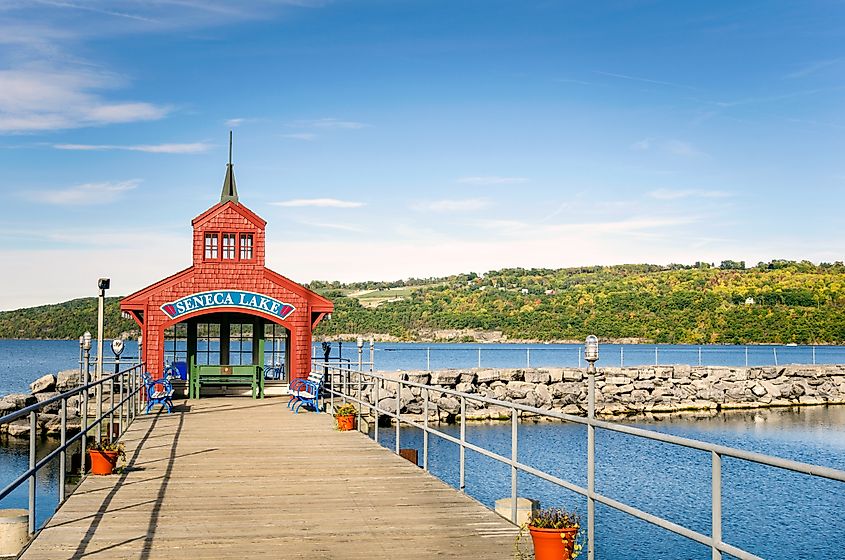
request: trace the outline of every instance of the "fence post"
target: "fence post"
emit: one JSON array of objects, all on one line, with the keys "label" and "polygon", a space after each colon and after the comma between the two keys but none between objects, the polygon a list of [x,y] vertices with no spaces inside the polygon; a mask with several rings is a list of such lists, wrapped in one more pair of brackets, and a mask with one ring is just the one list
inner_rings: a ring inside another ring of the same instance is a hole
[{"label": "fence post", "polygon": [[37,414],[34,410],[30,412],[30,430],[29,453],[29,467],[32,471],[29,478],[29,494],[28,499],[29,503],[28,522],[28,526],[29,534],[34,534],[36,529],[35,511],[36,503],[36,474],[34,471],[36,464],[36,440],[37,418]]},{"label": "fence post", "polygon": [[716,546],[722,543],[722,509],[721,486],[721,456],[714,451],[711,454],[712,464],[711,497],[712,505],[711,509],[712,527],[712,531],[711,560],[722,560],[722,555]]},{"label": "fence post", "polygon": [[530,348],[526,348],[526,367],[528,368],[532,367],[530,365]]},{"label": "fence post", "polygon": [[430,355],[431,349],[429,346],[426,350],[426,371],[431,371],[430,360]]},{"label": "fence post", "polygon": [[399,380],[397,380],[396,385],[396,404],[395,402],[396,410],[396,415],[395,419],[396,423],[395,432],[395,451],[398,455],[400,451],[400,427],[401,419],[400,415],[401,405],[401,384]]},{"label": "fence post", "polygon": [[379,441],[379,410],[378,406],[379,402],[379,391],[380,379],[374,379],[374,407],[370,410],[373,410],[374,420],[374,440],[377,444]]},{"label": "fence post", "polygon": [[459,483],[461,492],[465,492],[465,453],[466,431],[466,399],[462,394],[460,404],[461,423],[460,430],[460,479]]},{"label": "fence post", "polygon": [[60,420],[61,424],[60,433],[60,445],[62,450],[60,454],[59,469],[59,504],[63,503],[65,499],[66,458],[67,454],[65,446],[67,438],[67,398],[61,398],[61,416]]},{"label": "fence post", "polygon": [[424,390],[424,421],[423,444],[423,465],[424,471],[428,472],[428,458],[429,436],[429,391],[427,387]]},{"label": "fence post", "polygon": [[477,366],[480,370],[481,366],[481,347],[478,347],[478,353]]},{"label": "fence post", "polygon": [[518,416],[516,408],[512,408],[511,413],[511,459],[513,464],[511,466],[511,519],[512,523],[517,524],[517,495],[518,473],[516,465],[518,454]]}]

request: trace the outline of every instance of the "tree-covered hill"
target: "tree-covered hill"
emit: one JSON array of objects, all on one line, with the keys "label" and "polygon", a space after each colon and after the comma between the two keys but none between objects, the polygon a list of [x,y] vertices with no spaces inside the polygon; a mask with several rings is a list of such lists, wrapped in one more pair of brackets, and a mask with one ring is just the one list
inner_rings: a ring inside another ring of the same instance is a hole
[{"label": "tree-covered hill", "polygon": [[607,339],[632,338],[660,342],[685,343],[840,343],[845,341],[845,266],[841,263],[816,265],[808,262],[775,261],[747,269],[743,262],[723,261],[718,268],[702,262],[692,266],[629,265],[559,269],[506,269],[481,275],[465,274],[443,279],[430,279],[428,287],[420,287],[420,279],[408,283],[418,287],[401,300],[389,300],[374,308],[364,308],[358,300],[347,295],[350,290],[379,289],[386,291],[403,283],[347,285],[315,283],[311,286],[330,296],[337,306],[332,321],[321,323],[320,334],[376,332],[412,339],[422,330],[443,329],[501,330],[510,339],[579,340],[591,332]]},{"label": "tree-covered hill", "polygon": [[[336,308],[331,321],[322,321],[316,336],[361,333],[379,333],[412,340],[437,330],[501,331],[510,339],[553,340],[580,340],[590,332],[607,339],[640,339],[646,341],[682,343],[845,343],[845,264],[815,264],[807,262],[774,261],[747,268],[742,262],[724,261],[717,268],[704,263],[688,266],[627,265],[560,269],[506,269],[479,275],[472,273],[439,278],[345,284],[337,282],[313,282],[309,287],[333,299]],[[96,298],[86,298],[63,303],[0,313],[0,338],[76,338],[86,330],[96,332]],[[135,322],[119,318],[118,298],[107,298],[107,336],[111,338],[126,332],[137,334]]]},{"label": "tree-covered hill", "polygon": [[[55,339],[76,339],[87,330],[96,336],[97,328],[97,298],[91,297],[72,300],[64,303],[0,312],[0,338]],[[105,300],[105,338],[117,338],[124,332],[136,337],[139,330],[134,321],[121,318],[119,306],[120,298],[110,297]]]}]

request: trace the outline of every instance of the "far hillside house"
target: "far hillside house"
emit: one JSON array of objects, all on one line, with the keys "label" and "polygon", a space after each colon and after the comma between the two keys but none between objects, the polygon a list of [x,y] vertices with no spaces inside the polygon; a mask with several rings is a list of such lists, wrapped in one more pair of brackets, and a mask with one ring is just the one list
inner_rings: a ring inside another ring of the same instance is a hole
[{"label": "far hillside house", "polygon": [[175,362],[192,375],[200,367],[219,368],[222,373],[230,373],[234,367],[239,371],[254,371],[263,388],[263,366],[271,364],[273,377],[288,382],[295,378],[307,376],[310,370],[312,331],[334,307],[330,301],[283,276],[265,267],[265,221],[239,202],[231,160],[228,164],[220,202],[193,219],[193,265],[123,299],[120,308],[139,324],[143,337],[143,359],[154,378],[161,376],[166,365]]}]

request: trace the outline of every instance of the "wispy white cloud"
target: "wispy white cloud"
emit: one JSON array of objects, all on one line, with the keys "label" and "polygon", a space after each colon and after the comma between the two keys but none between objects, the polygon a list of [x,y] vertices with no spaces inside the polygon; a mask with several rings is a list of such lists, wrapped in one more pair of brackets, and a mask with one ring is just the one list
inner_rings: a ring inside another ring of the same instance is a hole
[{"label": "wispy white cloud", "polygon": [[649,138],[645,138],[632,143],[628,148],[634,151],[647,151],[655,149],[664,152],[677,156],[693,158],[694,157],[706,157],[708,154],[698,148],[690,142],[675,139],[657,140]]},{"label": "wispy white cloud", "polygon": [[665,86],[693,90],[697,90],[698,88],[684,84],[667,81],[658,80],[624,74],[600,71],[594,71],[595,74],[621,79]]},{"label": "wispy white cloud", "polygon": [[473,185],[496,185],[519,184],[528,182],[528,178],[522,177],[485,176],[484,176],[471,176],[459,178],[457,181],[459,183]]},{"label": "wispy white cloud", "polygon": [[369,127],[370,125],[365,123],[354,121],[335,119],[337,118],[322,118],[310,122],[310,126],[318,128],[333,129],[359,129]]},{"label": "wispy white cloud", "polygon": [[650,149],[652,144],[652,139],[646,138],[635,142],[631,144],[630,149],[637,151],[645,151]]},{"label": "wispy white cloud", "polygon": [[225,121],[225,126],[230,128],[234,128],[239,126],[247,120],[243,118],[233,118]]},{"label": "wispy white cloud", "polygon": [[307,141],[311,141],[317,138],[319,136],[314,133],[292,133],[288,134],[283,134],[282,137],[285,138],[300,140]]},{"label": "wispy white cloud", "polygon": [[366,123],[356,121],[333,118],[318,118],[320,119],[302,120],[293,121],[290,126],[302,128],[333,129],[345,129],[350,130],[366,128],[372,126]]},{"label": "wispy white cloud", "polygon": [[297,222],[306,226],[319,229],[326,229],[359,233],[365,231],[364,229],[358,226],[342,223],[320,222],[314,222],[302,220],[302,221]]},{"label": "wispy white cloud", "polygon": [[692,144],[688,142],[672,139],[674,140],[668,140],[663,143],[663,148],[668,152],[675,155],[686,157],[698,157],[707,155]]},{"label": "wispy white cloud", "polygon": [[125,192],[135,189],[142,182],[137,179],[127,181],[92,183],[81,184],[64,189],[52,190],[32,191],[24,192],[23,197],[36,202],[54,205],[90,205],[107,204],[113,202]]},{"label": "wispy white cloud", "polygon": [[52,147],[63,150],[94,151],[133,151],[151,153],[184,154],[193,154],[207,152],[214,145],[200,141],[199,143],[143,145],[101,145],[79,144],[56,144]]},{"label": "wispy white cloud", "polygon": [[683,189],[684,190],[662,189],[658,189],[647,193],[649,197],[659,200],[674,200],[690,198],[728,198],[733,196],[733,194],[725,191],[717,190]]},{"label": "wispy white cloud", "polygon": [[417,203],[413,205],[415,209],[434,212],[468,212],[480,210],[488,207],[492,204],[490,200],[483,198],[470,198],[468,199],[448,199],[426,202]]},{"label": "wispy white cloud", "polygon": [[294,199],[285,201],[271,202],[271,205],[283,207],[312,207],[335,208],[358,208],[364,206],[366,203],[355,201],[348,201],[332,198],[317,198],[313,199]]},{"label": "wispy white cloud", "polygon": [[821,60],[809,63],[798,69],[784,76],[787,79],[793,79],[802,78],[806,76],[814,74],[824,69],[837,64],[843,60],[840,58],[833,59]]},{"label": "wispy white cloud", "polygon": [[90,126],[153,120],[161,119],[171,111],[170,107],[143,102],[122,102],[107,100],[97,92],[113,86],[120,79],[103,73],[94,73],[88,70],[77,71],[32,69],[0,70],[0,133],[14,133],[69,129]]}]

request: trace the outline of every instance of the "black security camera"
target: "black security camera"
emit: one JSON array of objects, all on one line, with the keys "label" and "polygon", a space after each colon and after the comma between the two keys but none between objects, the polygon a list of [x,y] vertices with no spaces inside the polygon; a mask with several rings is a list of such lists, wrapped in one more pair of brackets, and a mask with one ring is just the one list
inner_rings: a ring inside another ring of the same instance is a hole
[{"label": "black security camera", "polygon": [[110,279],[108,278],[102,278],[98,279],[98,286],[100,290],[106,290],[110,288]]}]

